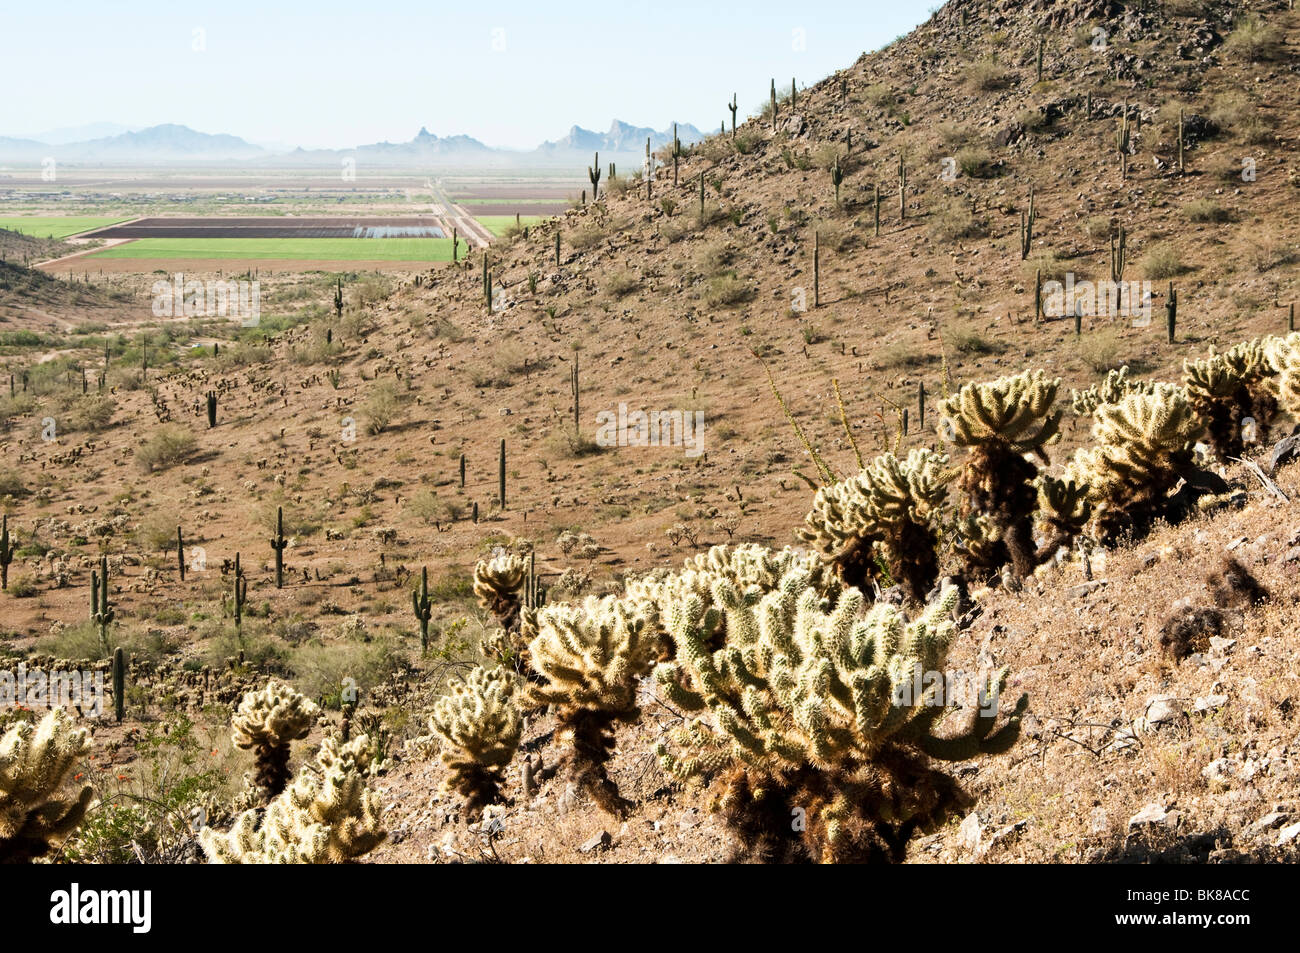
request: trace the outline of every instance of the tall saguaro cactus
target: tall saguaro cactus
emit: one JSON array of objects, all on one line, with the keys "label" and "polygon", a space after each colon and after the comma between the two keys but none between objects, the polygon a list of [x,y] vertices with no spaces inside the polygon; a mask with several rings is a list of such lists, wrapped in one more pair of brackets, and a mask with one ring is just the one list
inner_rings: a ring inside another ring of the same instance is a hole
[{"label": "tall saguaro cactus", "polygon": [[114,700],[114,707],[115,721],[120,724],[124,718],[125,698],[125,662],[123,649],[119,646],[114,650],[112,665],[112,684]]},{"label": "tall saguaro cactus", "polygon": [[498,471],[499,493],[499,498],[500,506],[503,511],[506,507],[506,442],[503,437],[500,442],[499,465]]},{"label": "tall saguaro cactus", "polygon": [[732,100],[728,105],[731,115],[731,131],[733,140],[736,134],[737,116],[738,108],[737,96],[734,92]]},{"label": "tall saguaro cactus", "polygon": [[1032,248],[1033,230],[1036,218],[1035,197],[1035,190],[1032,186],[1027,210],[1022,211],[1021,218],[1020,238],[1021,244],[1022,260],[1027,260]]},{"label": "tall saguaro cactus", "polygon": [[178,524],[177,529],[177,553],[179,577],[182,583],[185,579],[185,551],[182,527]]},{"label": "tall saguaro cactus", "polygon": [[208,391],[206,397],[206,407],[209,430],[215,428],[217,421],[218,399],[214,391]]},{"label": "tall saguaro cactus", "polygon": [[428,628],[431,617],[431,609],[432,603],[428,594],[428,573],[427,566],[422,568],[421,587],[417,590],[412,590],[412,598],[413,610],[420,626],[422,651],[427,653],[428,645]]},{"label": "tall saguaro cactus", "polygon": [[240,554],[236,552],[234,567],[234,574],[232,588],[233,608],[237,634],[242,643],[242,616],[247,594],[247,580],[243,573],[240,561]]},{"label": "tall saguaro cactus", "polygon": [[0,589],[7,590],[8,582],[8,572],[15,552],[15,548],[11,540],[8,528],[7,514],[2,517],[2,528],[0,528]]},{"label": "tall saguaro cactus", "polygon": [[593,164],[588,170],[588,175],[592,185],[592,200],[593,204],[598,200],[599,194],[599,183],[602,172],[599,161],[599,153],[596,151]]},{"label": "tall saguaro cactus", "polygon": [[92,570],[91,607],[91,620],[98,626],[101,650],[106,656],[108,653],[108,640],[107,633],[108,627],[115,618],[115,611],[109,599],[109,573],[107,556],[102,556],[98,573]]},{"label": "tall saguaro cactus", "polygon": [[287,544],[286,540],[283,534],[283,507],[277,507],[277,519],[275,535],[270,540],[270,545],[274,552],[275,561],[276,583],[277,590],[283,588],[283,552]]}]

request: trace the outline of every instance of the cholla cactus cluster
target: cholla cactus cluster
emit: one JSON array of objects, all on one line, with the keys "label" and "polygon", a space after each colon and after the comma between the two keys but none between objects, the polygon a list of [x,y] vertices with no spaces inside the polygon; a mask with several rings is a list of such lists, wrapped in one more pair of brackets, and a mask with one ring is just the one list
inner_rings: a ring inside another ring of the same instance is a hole
[{"label": "cholla cactus cluster", "polygon": [[1300,415],[1300,332],[1295,332],[1283,338],[1279,337],[1266,340],[1265,347],[1270,366],[1274,371],[1280,406],[1293,415]]},{"label": "cholla cactus cluster", "polygon": [[1072,390],[1072,408],[1075,414],[1081,416],[1090,416],[1099,405],[1116,403],[1131,392],[1149,393],[1154,386],[1154,382],[1133,380],[1129,376],[1129,368],[1126,364],[1118,370],[1109,371],[1104,381],[1083,391]]},{"label": "cholla cactus cluster", "polygon": [[[665,625],[671,606],[692,593],[707,601],[711,600],[712,586],[717,579],[727,579],[742,592],[762,595],[775,589],[784,575],[796,567],[813,574],[816,584],[838,591],[838,585],[815,554],[798,551],[787,547],[778,552],[757,544],[742,544],[737,546],[715,545],[705,552],[686,559],[680,571],[660,569],[626,581],[625,594],[654,619],[665,645],[665,655],[671,657],[676,651]],[[725,638],[725,631],[718,631],[718,638]]]},{"label": "cholla cactus cluster", "polygon": [[937,580],[940,516],[947,497],[947,485],[955,474],[948,469],[948,456],[923,448],[911,450],[905,459],[886,452],[852,478],[818,490],[800,533],[801,538],[815,545],[835,567],[844,585],[865,589],[884,565],[890,576],[901,583],[910,599],[921,601]]},{"label": "cholla cactus cluster", "polygon": [[1211,448],[1220,459],[1241,456],[1247,443],[1256,443],[1265,440],[1277,411],[1278,401],[1271,389],[1276,371],[1270,359],[1270,350],[1262,340],[1254,339],[1237,345],[1220,354],[1212,348],[1207,359],[1184,362],[1184,382],[1192,409],[1205,422],[1207,438]]},{"label": "cholla cactus cluster", "polygon": [[303,766],[293,784],[271,800],[265,811],[251,810],[239,815],[230,831],[223,833],[204,827],[198,838],[211,863],[266,864],[315,864],[348,862],[376,848],[384,839],[379,796],[365,784],[365,760],[370,749],[369,738],[362,734],[346,744],[327,736],[314,763]]},{"label": "cholla cactus cluster", "polygon": [[60,797],[59,792],[72,768],[88,747],[87,732],[73,728],[71,719],[60,707],[49,711],[36,726],[25,722],[14,725],[0,739],[0,863],[24,862],[42,856],[64,842],[82,820],[92,797],[91,787],[85,786],[73,797]]},{"label": "cholla cactus cluster", "polygon": [[465,797],[468,811],[472,816],[480,815],[484,806],[498,801],[503,771],[518,749],[523,723],[522,716],[514,701],[517,678],[503,668],[486,669],[479,666],[465,680],[453,679],[449,685],[450,692],[436,702],[430,721],[430,729],[443,743],[442,759],[450,771],[450,785]]},{"label": "cholla cactus cluster", "polygon": [[271,799],[283,791],[290,777],[289,764],[291,742],[307,736],[320,714],[319,707],[284,683],[272,679],[263,690],[246,693],[236,710],[232,725],[233,744],[238,748],[254,751],[256,756],[255,785],[263,790],[266,799]]},{"label": "cholla cactus cluster", "polygon": [[521,557],[510,552],[477,563],[474,570],[473,589],[480,606],[492,612],[502,627],[509,631],[517,630],[519,623],[519,615],[522,602],[521,593],[527,572],[527,562]]},{"label": "cholla cactus cluster", "polygon": [[959,516],[966,528],[968,544],[963,550],[970,574],[986,578],[1009,563],[1015,575],[1022,577],[1032,572],[1043,556],[1034,547],[1032,528],[1037,499],[1035,484],[1039,469],[1025,457],[1031,453],[1047,464],[1045,447],[1058,437],[1061,412],[1053,409],[1060,379],[1048,379],[1041,370],[963,386],[957,394],[939,404],[944,435],[958,446],[970,448],[958,485],[963,497]]},{"label": "cholla cactus cluster", "polygon": [[[654,674],[667,699],[687,712],[710,712],[717,731],[711,732],[695,721],[675,736],[688,750],[682,755],[658,748],[665,768],[680,777],[732,765],[724,802],[729,818],[760,854],[779,851],[788,833],[771,827],[769,818],[784,817],[787,830],[791,810],[803,806],[808,813],[808,851],[823,861],[861,860],[881,852],[893,859],[913,827],[937,819],[953,801],[956,789],[946,777],[930,772],[920,754],[955,760],[1006,750],[1017,739],[1024,698],[999,731],[996,699],[1007,678],[1001,671],[983,686],[978,712],[957,733],[934,733],[953,710],[932,682],[920,687],[920,673],[941,672],[957,625],[950,618],[958,593],[952,587],[910,624],[896,608],[880,603],[864,615],[864,595],[849,587],[831,608],[803,571],[794,571],[758,602],[743,597],[725,579],[715,582],[712,608],[694,594],[674,607],[669,625],[681,649],[678,662],[658,665]],[[709,632],[726,616],[728,644],[710,652]]]},{"label": "cholla cactus cluster", "polygon": [[555,705],[563,734],[571,739],[570,775],[576,786],[587,791],[603,809],[621,814],[627,807],[604,769],[612,752],[614,723],[634,721],[640,715],[636,702],[637,681],[650,671],[660,643],[645,611],[636,602],[608,597],[589,597],[577,605],[557,604],[537,610],[538,634],[530,644],[532,663],[542,682],[529,686],[529,694],[536,703]]},{"label": "cholla cactus cluster", "polygon": [[1101,541],[1111,541],[1127,533],[1141,534],[1157,519],[1166,514],[1169,495],[1194,466],[1194,445],[1204,427],[1184,389],[1172,384],[1158,384],[1148,393],[1131,393],[1117,403],[1098,406],[1094,414],[1094,448],[1079,450],[1069,468],[1076,481],[1088,486],[1093,509],[1093,536]]}]

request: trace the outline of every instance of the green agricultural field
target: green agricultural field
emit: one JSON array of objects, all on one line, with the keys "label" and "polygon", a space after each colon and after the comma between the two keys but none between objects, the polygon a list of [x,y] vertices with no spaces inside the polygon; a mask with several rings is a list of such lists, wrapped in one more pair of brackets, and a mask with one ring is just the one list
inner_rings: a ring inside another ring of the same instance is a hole
[{"label": "green agricultural field", "polygon": [[[495,236],[500,236],[509,228],[515,225],[516,219],[514,215],[483,215],[474,217]],[[520,216],[519,223],[523,226],[530,226],[546,220],[545,216]]]},{"label": "green agricultural field", "polygon": [[143,238],[104,249],[85,257],[94,258],[179,260],[309,260],[332,261],[399,261],[432,262],[451,261],[451,239],[351,238],[260,239],[250,238],[207,238],[191,239]]},{"label": "green agricultural field", "polygon": [[20,232],[30,237],[60,239],[86,231],[105,227],[125,221],[129,221],[130,217],[107,218],[103,217],[56,217],[17,216],[13,217],[0,217],[0,228]]}]

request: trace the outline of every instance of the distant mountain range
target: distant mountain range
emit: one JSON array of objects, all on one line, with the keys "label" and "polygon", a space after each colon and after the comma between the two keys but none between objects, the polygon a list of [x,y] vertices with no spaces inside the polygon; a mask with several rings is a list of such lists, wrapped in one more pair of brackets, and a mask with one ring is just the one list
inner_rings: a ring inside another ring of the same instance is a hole
[{"label": "distant mountain range", "polygon": [[[673,126],[660,131],[615,120],[604,134],[573,126],[564,137],[544,143],[532,151],[494,148],[466,135],[439,137],[422,128],[409,142],[364,144],[351,149],[269,150],[233,135],[201,133],[182,125],[165,124],[132,131],[106,122],[72,129],[52,130],[41,138],[0,137],[0,165],[38,164],[48,156],[63,164],[120,165],[135,163],[201,162],[257,162],[272,166],[330,164],[349,157],[378,166],[485,165],[491,166],[569,164],[576,156],[600,151],[612,159],[621,156],[643,156],[647,137],[653,150],[672,143]],[[702,139],[704,135],[691,124],[679,123],[677,136],[686,146]],[[126,130],[107,135],[78,140],[71,138],[81,131],[100,131],[110,129]]]}]

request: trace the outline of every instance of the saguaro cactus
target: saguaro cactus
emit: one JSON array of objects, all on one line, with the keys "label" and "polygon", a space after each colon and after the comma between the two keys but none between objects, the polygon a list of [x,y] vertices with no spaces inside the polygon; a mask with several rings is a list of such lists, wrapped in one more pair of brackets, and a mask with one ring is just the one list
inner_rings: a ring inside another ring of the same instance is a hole
[{"label": "saguaro cactus", "polygon": [[835,190],[835,203],[838,208],[840,205],[840,190],[844,175],[839,159],[837,154],[830,171],[831,180]]},{"label": "saguaro cactus", "polygon": [[186,569],[185,562],[185,552],[182,528],[179,524],[177,527],[177,553],[179,577],[181,582],[184,582]]},{"label": "saguaro cactus", "polygon": [[770,100],[770,106],[772,126],[772,130],[775,132],[777,125],[777,117],[778,113],[776,91],[774,77],[771,81]]},{"label": "saguaro cactus", "polygon": [[412,590],[412,600],[413,610],[420,626],[422,652],[427,652],[428,646],[428,630],[431,613],[432,603],[428,594],[428,572],[427,567],[422,567],[421,587],[417,590]]},{"label": "saguaro cactus", "polygon": [[336,287],[334,295],[334,306],[336,313],[336,318],[341,319],[343,310],[343,296],[341,284],[341,276],[336,281]]},{"label": "saguaro cactus", "polygon": [[283,586],[283,552],[287,544],[286,540],[283,534],[283,507],[277,507],[277,519],[275,535],[270,538],[270,545],[274,552],[276,580],[276,588],[280,590]]},{"label": "saguaro cactus", "polygon": [[588,168],[588,175],[592,185],[592,200],[593,204],[598,200],[599,190],[599,183],[602,172],[599,162],[599,153],[596,151],[593,165]]},{"label": "saguaro cactus", "polygon": [[1129,104],[1125,99],[1122,114],[1116,136],[1116,148],[1120,158],[1122,180],[1126,180],[1131,143],[1131,133],[1129,117]]},{"label": "saguaro cactus", "polygon": [[99,572],[92,571],[91,604],[91,620],[98,626],[101,650],[104,655],[108,655],[108,627],[115,618],[115,610],[109,599],[109,572],[107,555],[101,558]]},{"label": "saguaro cactus", "polygon": [[498,474],[498,495],[500,507],[503,511],[506,507],[506,443],[504,438],[502,438],[500,444]]},{"label": "saguaro cactus", "polygon": [[1114,284],[1118,284],[1123,280],[1123,276],[1126,265],[1127,234],[1124,227],[1120,226],[1117,234],[1112,232],[1111,241],[1111,279]]},{"label": "saguaro cactus", "polygon": [[237,633],[242,642],[242,616],[247,594],[247,580],[242,570],[240,560],[240,554],[236,552],[232,588],[232,598],[234,615]]},{"label": "saguaro cactus", "polygon": [[1021,216],[1020,239],[1021,244],[1022,260],[1027,260],[1032,247],[1033,230],[1036,218],[1035,197],[1035,190],[1032,186],[1027,210],[1023,210]]},{"label": "saguaro cactus", "polygon": [[1174,344],[1176,336],[1177,306],[1178,300],[1176,291],[1172,282],[1169,282],[1168,291],[1166,302],[1166,317],[1168,344]]},{"label": "saguaro cactus", "polygon": [[0,589],[7,590],[8,582],[8,572],[15,553],[15,547],[11,541],[7,523],[7,513],[0,518],[0,560]]},{"label": "saguaro cactus", "polygon": [[738,107],[737,96],[734,92],[732,100],[728,105],[731,115],[731,131],[732,137],[734,140],[736,133]]},{"label": "saguaro cactus", "polygon": [[215,428],[217,421],[218,399],[215,391],[208,391],[206,397],[206,402],[207,416],[209,429]]},{"label": "saguaro cactus", "polygon": [[120,724],[124,717],[125,701],[125,673],[126,669],[123,649],[119,646],[114,650],[111,671],[114,700],[115,721]]},{"label": "saguaro cactus", "polygon": [[671,148],[671,155],[673,159],[673,182],[675,189],[678,185],[678,170],[679,160],[682,154],[681,144],[677,132],[677,123],[673,123],[673,140]]}]

